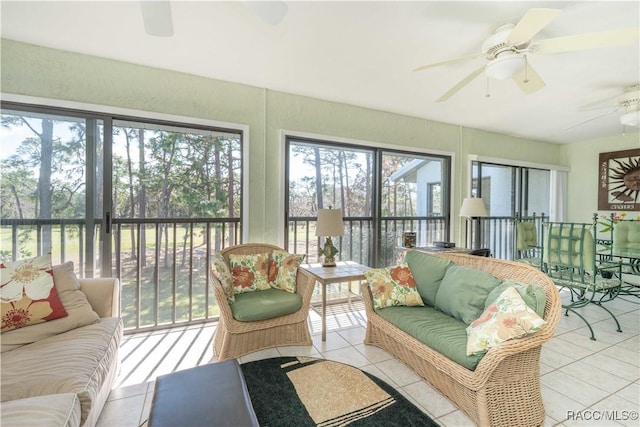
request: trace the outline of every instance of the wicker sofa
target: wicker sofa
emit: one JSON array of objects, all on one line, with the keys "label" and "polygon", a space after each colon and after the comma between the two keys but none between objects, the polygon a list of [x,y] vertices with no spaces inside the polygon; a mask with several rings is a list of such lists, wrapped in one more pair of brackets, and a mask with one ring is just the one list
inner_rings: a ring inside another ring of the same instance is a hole
[{"label": "wicker sofa", "polygon": [[[544,312],[545,326],[532,335],[505,342],[488,350],[478,363],[474,370],[465,367],[423,343],[398,327],[374,309],[371,288],[367,283],[362,287],[367,317],[365,344],[375,345],[385,350],[407,365],[451,400],[479,426],[509,426],[542,425],[545,417],[539,382],[539,358],[542,344],[552,337],[560,319],[561,307],[560,297],[553,283],[544,273],[527,265],[510,261],[459,254],[442,254],[438,256],[451,260],[455,264],[486,272],[500,280],[510,279],[525,284],[533,284],[542,288],[546,297]],[[427,309],[436,310],[432,306]]]}]

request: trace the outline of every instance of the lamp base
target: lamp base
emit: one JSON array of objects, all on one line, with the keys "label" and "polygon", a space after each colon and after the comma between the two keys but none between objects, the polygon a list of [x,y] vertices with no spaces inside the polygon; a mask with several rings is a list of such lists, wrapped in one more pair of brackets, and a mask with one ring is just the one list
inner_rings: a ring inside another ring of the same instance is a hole
[{"label": "lamp base", "polygon": [[326,237],[325,243],[323,248],[319,251],[319,255],[324,255],[324,260],[322,266],[325,267],[336,267],[335,255],[337,255],[338,251],[333,244],[331,237]]},{"label": "lamp base", "polygon": [[335,267],[336,265],[335,257],[325,257],[323,262],[322,265],[324,267]]}]

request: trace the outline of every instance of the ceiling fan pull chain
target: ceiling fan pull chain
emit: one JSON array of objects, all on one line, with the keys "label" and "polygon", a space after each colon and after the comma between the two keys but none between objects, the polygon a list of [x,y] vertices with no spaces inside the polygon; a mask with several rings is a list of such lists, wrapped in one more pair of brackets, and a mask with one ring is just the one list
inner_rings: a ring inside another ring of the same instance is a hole
[{"label": "ceiling fan pull chain", "polygon": [[486,79],[486,90],[485,97],[487,98],[491,96],[489,92],[489,80],[490,80],[487,76]]},{"label": "ceiling fan pull chain", "polygon": [[528,56],[526,55],[524,56],[525,60],[524,78],[524,83],[528,83],[529,82],[528,75]]}]

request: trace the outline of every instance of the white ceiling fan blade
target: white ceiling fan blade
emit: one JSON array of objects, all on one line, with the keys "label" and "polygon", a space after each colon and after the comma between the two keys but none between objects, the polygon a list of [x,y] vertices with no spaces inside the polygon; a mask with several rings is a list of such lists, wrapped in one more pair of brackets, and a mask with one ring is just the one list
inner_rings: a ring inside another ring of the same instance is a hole
[{"label": "white ceiling fan blade", "polygon": [[512,30],[508,37],[508,41],[512,43],[516,46],[526,43],[561,13],[563,11],[556,9],[538,8],[534,8],[527,11],[527,12],[520,20]]},{"label": "white ceiling fan blade", "polygon": [[484,55],[481,54],[473,54],[475,55],[470,55],[453,59],[436,63],[424,65],[417,68],[412,71],[420,71],[439,66],[447,64],[452,63],[469,60],[478,58]]},{"label": "white ceiling fan blade", "polygon": [[483,73],[485,66],[482,66],[471,73],[453,87],[439,98],[435,102],[443,102],[447,100],[469,83],[479,75]]},{"label": "white ceiling fan blade", "polygon": [[620,109],[617,108],[596,116],[586,120],[579,123],[566,128],[563,130],[569,130],[585,124],[603,117],[614,113]]},{"label": "white ceiling fan blade", "polygon": [[171,6],[169,0],[142,0],[140,3],[145,30],[149,35],[153,36],[168,37],[173,36],[173,23],[171,11]]},{"label": "white ceiling fan blade", "polygon": [[516,73],[513,77],[513,79],[518,85],[523,92],[528,95],[541,89],[546,85],[545,83],[538,74],[528,62],[526,68]]},{"label": "white ceiling fan blade", "polygon": [[281,1],[245,1],[245,5],[254,11],[258,16],[271,25],[275,26],[282,21],[288,12],[288,8],[287,4]]},{"label": "white ceiling fan blade", "polygon": [[543,40],[536,42],[532,49],[536,52],[553,53],[591,49],[618,46],[630,45],[636,43],[640,40],[640,27],[629,28],[609,31],[591,33],[587,33],[570,36]]}]

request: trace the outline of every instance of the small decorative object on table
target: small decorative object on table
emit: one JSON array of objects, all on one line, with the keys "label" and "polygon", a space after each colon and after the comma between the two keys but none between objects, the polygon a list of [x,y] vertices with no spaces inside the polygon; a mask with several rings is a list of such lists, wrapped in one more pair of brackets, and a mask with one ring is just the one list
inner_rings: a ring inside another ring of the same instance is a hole
[{"label": "small decorative object on table", "polygon": [[404,232],[403,235],[403,247],[410,248],[414,248],[416,245],[416,232]]}]

